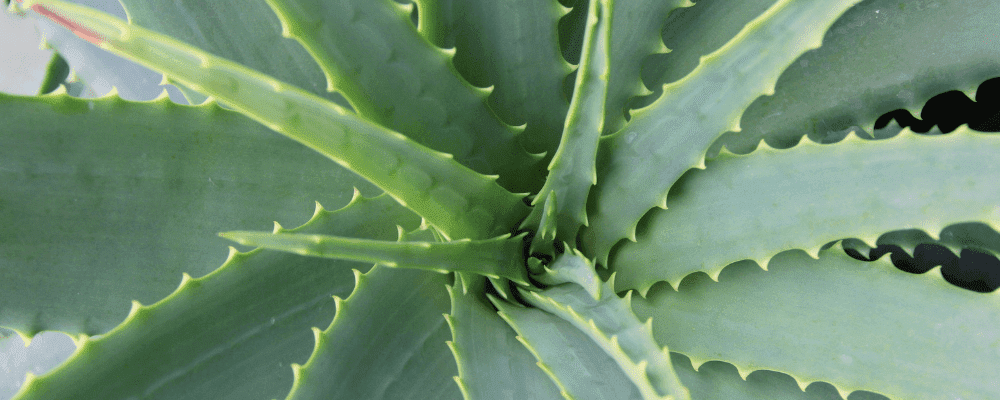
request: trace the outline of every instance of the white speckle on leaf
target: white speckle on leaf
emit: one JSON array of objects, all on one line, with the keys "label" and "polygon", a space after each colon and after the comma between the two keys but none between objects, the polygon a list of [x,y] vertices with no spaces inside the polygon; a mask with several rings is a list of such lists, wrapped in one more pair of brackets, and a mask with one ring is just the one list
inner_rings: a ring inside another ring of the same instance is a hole
[{"label": "white speckle on leaf", "polygon": [[839,356],[840,361],[844,364],[846,365],[850,365],[853,363],[853,359],[850,355],[843,354]]}]

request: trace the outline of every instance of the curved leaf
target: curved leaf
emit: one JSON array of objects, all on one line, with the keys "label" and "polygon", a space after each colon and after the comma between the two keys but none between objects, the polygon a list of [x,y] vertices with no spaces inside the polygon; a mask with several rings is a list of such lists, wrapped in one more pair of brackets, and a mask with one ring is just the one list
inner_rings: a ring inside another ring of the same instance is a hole
[{"label": "curved leaf", "polygon": [[485,298],[485,279],[475,275],[459,273],[454,286],[448,287],[452,303],[451,312],[445,316],[451,330],[453,340],[448,342],[457,362],[459,375],[454,377],[466,400],[490,399],[519,400],[530,398],[555,399],[560,397],[560,390],[535,362],[535,358],[516,338],[516,334],[497,313]]},{"label": "curved leaf", "polygon": [[1000,396],[1000,382],[993,378],[1000,365],[1000,334],[995,328],[1000,322],[1000,301],[996,293],[984,294],[960,289],[945,282],[937,269],[920,276],[898,270],[887,261],[863,262],[848,257],[839,248],[822,252],[818,261],[799,251],[784,252],[772,259],[767,272],[752,262],[738,263],[724,269],[716,283],[703,274],[695,274],[682,282],[677,292],[662,284],[645,299],[635,299],[632,306],[638,315],[654,317],[654,332],[659,342],[692,358],[696,366],[713,359],[731,362],[745,374],[760,368],[790,373],[801,385],[818,380],[829,382],[843,393],[864,389],[899,399],[990,398]]},{"label": "curved leaf", "polygon": [[1000,168],[995,161],[1000,149],[1000,136],[975,133],[963,128],[949,135],[925,136],[906,132],[888,140],[868,141],[855,137],[830,146],[808,142],[787,150],[761,149],[745,156],[724,155],[708,163],[705,170],[692,170],[671,191],[668,209],[652,212],[638,243],[625,243],[615,254],[610,265],[618,274],[618,289],[635,288],[642,292],[661,279],[675,287],[685,275],[702,270],[714,278],[727,264],[750,258],[765,266],[772,255],[788,249],[804,249],[815,255],[824,243],[853,236],[871,244],[884,232],[902,228],[915,228],[937,233],[948,225],[969,221],[982,221],[988,224],[1000,224],[1000,205],[995,197],[1000,191]]},{"label": "curved leaf", "polygon": [[179,106],[164,98],[144,103],[128,102],[112,96],[96,99],[77,99],[59,94],[33,98],[0,95],[0,110],[6,127],[0,138],[0,239],[0,324],[30,336],[44,329],[91,335],[109,331],[127,316],[131,299],[151,304],[172,292],[182,271],[197,277],[213,271],[225,258],[226,241],[215,236],[218,231],[235,228],[258,229],[269,226],[274,219],[300,224],[316,200],[338,207],[348,202],[354,185],[369,194],[378,194],[378,189],[312,151],[218,105]]},{"label": "curved leaf", "polygon": [[727,131],[738,127],[739,115],[755,98],[771,92],[775,81],[785,67],[803,52],[819,46],[822,35],[841,13],[859,0],[818,1],[804,0],[782,0],[749,24],[733,39],[722,48],[702,59],[701,65],[685,78],[665,87],[663,96],[656,103],[636,113],[627,127],[602,141],[598,163],[598,184],[593,193],[589,215],[593,216],[591,227],[581,232],[584,249],[604,264],[612,246],[625,237],[634,239],[635,224],[653,207],[665,208],[667,189],[688,169],[703,163],[705,151],[715,138]]},{"label": "curved leaf", "polygon": [[455,49],[454,63],[457,70],[474,85],[481,87],[493,86],[488,103],[501,119],[513,125],[526,124],[521,137],[529,151],[552,153],[558,144],[569,102],[562,95],[563,81],[572,70],[572,66],[561,57],[559,45],[558,21],[567,11],[555,0],[525,0],[500,2],[488,0],[423,0],[418,2],[420,7],[420,32],[437,46]]},{"label": "curved leaf", "polygon": [[741,132],[725,134],[713,147],[725,146],[736,153],[748,153],[764,138],[770,146],[782,148],[794,146],[806,133],[812,141],[838,140],[855,127],[872,134],[876,118],[895,109],[908,109],[916,114],[927,100],[940,93],[957,89],[972,93],[982,81],[1000,75],[1000,49],[995,40],[1000,31],[993,16],[1000,13],[1000,3],[990,0],[950,1],[920,0],[903,2],[892,0],[867,0],[847,12],[826,34],[821,48],[803,55],[786,70],[778,80],[773,96],[758,99],[746,110],[740,123]]},{"label": "curved leaf", "polygon": [[110,51],[119,53],[163,71],[188,86],[218,98],[239,111],[277,131],[304,144],[364,177],[452,237],[459,238],[486,238],[506,233],[528,213],[518,196],[508,192],[496,184],[495,177],[486,177],[460,165],[450,156],[420,146],[404,136],[366,121],[330,102],[237,64],[211,55],[162,35],[121,21],[93,10],[54,0],[28,0],[25,5],[58,21],[75,33]]},{"label": "curved leaf", "polygon": [[[77,352],[63,365],[41,377],[29,377],[16,399],[157,399],[202,398],[224,399],[275,398],[287,394],[293,378],[291,363],[305,362],[315,342],[309,331],[310,327],[327,324],[334,316],[334,296],[347,296],[354,284],[351,268],[367,270],[371,265],[352,263],[342,266],[330,265],[342,262],[259,250],[241,254],[234,249],[224,265],[205,277],[193,279],[186,275],[176,291],[160,302],[145,307],[134,301],[132,310],[124,323],[98,339],[80,338]],[[327,212],[320,208],[306,225],[295,230],[300,232],[352,235],[365,238],[388,239],[395,237],[397,224],[414,230],[420,219],[385,195],[372,199],[357,197],[342,210]]]},{"label": "curved leaf", "polygon": [[[292,365],[296,380],[287,399],[457,399],[462,397],[452,378],[457,372],[454,358],[445,343],[450,333],[442,314],[448,311],[450,298],[445,288],[450,276],[423,271],[392,269],[377,265],[364,275],[355,269],[356,284],[351,296],[343,300],[336,298],[337,311],[333,321],[327,329],[321,332],[315,327],[316,343],[313,354],[304,366]],[[423,230],[408,235],[400,240],[434,240],[429,231]]]},{"label": "curved leaf", "polygon": [[329,89],[341,91],[357,111],[367,119],[404,134],[420,144],[452,155],[461,163],[483,174],[499,174],[501,184],[513,191],[527,191],[535,189],[543,177],[538,158],[527,153],[516,141],[515,130],[495,117],[485,103],[486,92],[468,85],[453,69],[450,52],[435,47],[418,33],[410,20],[409,8],[391,0],[329,1],[305,0],[266,0],[282,21],[283,35],[296,39],[313,55],[326,75]]}]

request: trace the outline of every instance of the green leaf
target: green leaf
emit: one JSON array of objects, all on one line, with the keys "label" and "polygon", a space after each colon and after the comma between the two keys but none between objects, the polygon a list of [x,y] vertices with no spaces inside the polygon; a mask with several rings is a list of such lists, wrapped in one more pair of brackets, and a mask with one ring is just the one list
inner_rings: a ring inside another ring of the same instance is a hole
[{"label": "green leaf", "polygon": [[321,235],[234,231],[219,234],[221,236],[247,246],[259,246],[267,249],[284,251],[309,256],[364,262],[380,263],[387,267],[417,269],[440,273],[463,271],[497,279],[504,277],[522,285],[528,285],[523,252],[524,234],[516,237],[506,235],[486,240],[461,240],[442,243],[406,241],[402,242],[390,242]]},{"label": "green leaf", "polygon": [[610,265],[618,274],[618,290],[634,288],[644,292],[657,281],[665,280],[675,287],[685,275],[702,270],[714,277],[728,264],[749,258],[766,266],[770,257],[784,250],[803,249],[815,256],[826,242],[852,237],[872,244],[884,232],[902,228],[914,228],[935,233],[952,224],[969,221],[996,222],[998,215],[996,193],[1000,193],[1000,181],[988,177],[1000,175],[1000,167],[993,161],[1000,150],[1000,136],[976,133],[962,128],[950,135],[926,136],[906,132],[891,139],[870,142],[855,136],[836,144],[824,145],[807,142],[786,151],[764,147],[746,156],[723,155],[709,162],[705,170],[692,170],[671,191],[668,209],[652,212],[637,243],[625,243],[615,254]]},{"label": "green leaf", "polygon": [[834,133],[834,139],[842,138],[853,126],[872,134],[876,118],[894,109],[908,109],[916,115],[927,100],[940,93],[956,89],[972,93],[982,81],[997,76],[1000,71],[1000,46],[996,46],[997,26],[993,16],[1000,13],[1000,2],[989,0],[949,1],[920,0],[903,2],[892,0],[868,0],[848,11],[826,34],[821,48],[803,55],[784,72],[778,82],[773,96],[759,99],[747,109],[740,123],[742,132],[725,134],[714,147],[724,144],[733,152],[748,153],[764,138],[770,146],[782,148],[793,146],[805,135],[818,143]]},{"label": "green leaf", "polygon": [[[695,371],[689,358],[680,353],[672,352],[671,357],[674,367],[684,384],[691,390],[693,398],[700,399],[751,400],[771,399],[792,400],[827,400],[843,398],[834,387],[824,382],[814,382],[803,390],[791,376],[779,372],[764,370],[754,371],[745,376],[741,376],[739,371],[731,364],[719,361],[710,361],[700,365]],[[854,391],[847,400],[887,400],[884,396],[864,391]]]},{"label": "green leaf", "polygon": [[[533,200],[533,211],[524,224],[536,224],[531,228],[538,228],[542,222],[546,223],[545,229],[536,238],[544,239],[548,234],[547,230],[555,229],[556,240],[573,242],[581,225],[587,225],[586,207],[587,199],[591,186],[597,183],[595,159],[602,126],[604,108],[607,95],[609,72],[609,42],[613,18],[611,4],[605,0],[593,0],[589,8],[582,58],[578,72],[572,101],[558,149],[548,168],[550,172],[543,187]],[[555,214],[555,221],[543,214]]]},{"label": "green leaf", "polygon": [[193,47],[86,8],[54,0],[27,1],[24,6],[56,14],[67,28],[108,50],[125,55],[155,69],[161,70],[188,86],[213,96],[272,129],[303,143],[366,178],[450,236],[457,238],[484,238],[503,234],[529,211],[520,201],[520,196],[511,194],[496,184],[495,177],[483,176],[456,163],[450,155],[439,153],[419,145],[399,134],[370,123],[328,101],[239,65],[203,52]]},{"label": "green leaf", "polygon": [[601,282],[600,299],[595,299],[589,284],[597,279],[593,264],[578,252],[562,254],[553,264],[553,268],[568,268],[582,272],[581,266],[589,266],[590,279],[581,279],[578,273],[571,272],[562,275],[574,280],[539,291],[520,290],[521,295],[528,303],[563,319],[585,334],[595,344],[614,360],[618,367],[638,389],[642,399],[686,400],[690,398],[689,393],[679,380],[672,367],[667,349],[660,347],[653,338],[652,322],[641,323],[631,311],[631,294],[621,299],[613,290],[613,276],[610,282]]},{"label": "green leaf", "polygon": [[485,279],[475,275],[459,273],[454,286],[448,287],[452,303],[451,312],[445,316],[451,330],[453,339],[448,342],[457,362],[459,375],[454,377],[466,400],[489,399],[519,400],[531,398],[555,399],[560,397],[560,391],[543,370],[536,365],[534,356],[516,339],[516,334],[496,312],[485,297]]},{"label": "green leaf", "polygon": [[438,47],[455,49],[454,63],[457,70],[474,85],[480,87],[494,86],[487,103],[501,119],[513,125],[526,124],[520,137],[529,151],[552,153],[558,145],[568,104],[562,93],[563,82],[573,67],[562,58],[559,48],[558,21],[568,11],[555,0],[522,0],[501,2],[486,0],[421,0],[420,4],[420,32]]},{"label": "green leaf", "polygon": [[57,53],[53,53],[46,70],[46,74],[38,93],[41,94],[47,94],[56,90],[65,81],[69,74],[70,69],[65,59],[64,59]]},{"label": "green leaf", "polygon": [[[348,104],[339,94],[328,92],[324,80],[324,75],[312,57],[296,42],[282,38],[280,21],[263,1],[227,0],[180,0],[166,1],[120,0],[127,13],[129,22],[174,38],[182,42],[193,45],[204,51],[259,71],[312,93],[343,105]],[[180,85],[181,89],[192,103],[200,103],[198,96],[192,99],[191,95],[203,96]]]},{"label": "green leaf", "polygon": [[516,141],[514,128],[503,123],[492,114],[485,102],[487,91],[472,87],[457,74],[451,64],[451,52],[435,47],[418,33],[410,20],[409,7],[390,0],[335,2],[311,0],[267,0],[282,22],[284,36],[298,40],[315,58],[326,75],[329,90],[339,90],[364,118],[404,134],[419,143],[454,156],[456,160],[481,173],[501,175],[499,183],[515,192],[535,190],[543,178],[538,158],[527,153]]},{"label": "green leaf", "polygon": [[[63,365],[41,377],[29,377],[16,399],[120,399],[135,398],[158,399],[198,398],[228,399],[275,398],[287,394],[293,379],[291,363],[306,361],[314,342],[309,327],[328,324],[334,316],[334,296],[347,296],[355,284],[351,267],[366,271],[371,265],[335,261],[260,250],[242,254],[234,250],[223,267],[204,277],[193,279],[186,275],[178,289],[164,300],[146,307],[135,302],[128,318],[124,323],[98,339],[80,338],[77,352]],[[319,208],[310,222],[294,231],[314,233],[353,235],[364,238],[389,239],[396,237],[397,223],[413,230],[420,221],[414,214],[383,195],[374,199],[357,197],[345,208],[330,213]],[[372,219],[371,215],[382,215],[383,219]]]},{"label": "green leaf", "polygon": [[[355,269],[356,283],[353,294],[345,300],[336,299],[337,311],[333,322],[322,333],[315,327],[316,344],[313,354],[304,366],[293,365],[295,384],[287,399],[460,399],[461,394],[452,378],[457,372],[454,358],[445,343],[450,334],[442,314],[448,311],[450,300],[445,288],[450,276],[428,272],[387,268],[377,265],[364,275]],[[434,240],[428,230],[413,232],[400,240]]]},{"label": "green leaf", "polygon": [[682,282],[677,293],[664,284],[649,293],[648,299],[636,299],[632,305],[638,315],[654,317],[654,332],[659,342],[689,356],[697,366],[712,359],[734,363],[743,375],[759,368],[791,373],[800,385],[819,380],[829,382],[844,394],[854,390],[866,390],[901,399],[988,398],[1000,396],[1000,382],[993,378],[1000,365],[1000,333],[995,328],[1000,322],[1000,303],[995,293],[983,294],[960,289],[945,282],[937,268],[922,276],[899,271],[887,261],[863,262],[848,257],[839,248],[822,252],[818,261],[799,251],[785,252],[773,258],[766,272],[752,262],[742,262],[726,268],[715,283],[703,274],[695,274]]},{"label": "green leaf", "polygon": [[599,399],[642,399],[638,390],[619,367],[615,361],[581,331],[568,322],[539,309],[520,307],[494,299],[493,304],[500,310],[499,315],[518,333],[518,339],[538,359],[538,364],[560,388],[564,398],[580,400]]},{"label": "green leaf", "polygon": [[637,112],[627,127],[602,141],[598,164],[598,184],[590,201],[591,228],[582,232],[582,247],[604,264],[612,246],[625,237],[634,239],[635,224],[653,207],[665,208],[666,191],[687,169],[703,164],[705,151],[720,134],[738,127],[739,118],[745,108],[757,97],[771,92],[780,72],[803,52],[819,46],[822,35],[841,13],[859,0],[818,1],[804,0],[782,0],[750,23],[733,39],[720,49],[703,58],[699,67],[686,77],[664,88],[664,96],[651,106]]},{"label": "green leaf", "polygon": [[[91,335],[108,332],[127,316],[131,299],[147,304],[163,299],[174,289],[183,271],[197,278],[212,271],[226,258],[225,241],[215,235],[222,229],[265,229],[274,219],[300,225],[317,200],[337,208],[349,202],[352,186],[372,196],[379,190],[316,153],[216,104],[183,107],[163,98],[150,102],[128,102],[112,96],[96,99],[77,99],[62,95],[23,97],[0,94],[0,109],[6,128],[0,138],[0,226],[5,227],[0,242],[0,324],[30,336],[44,329]],[[269,165],[265,172],[258,165]]]},{"label": "green leaf", "polygon": [[671,51],[664,44],[658,34],[664,27],[669,15],[682,11],[686,7],[690,7],[694,4],[689,0],[617,0],[611,2],[615,21],[611,28],[609,44],[610,73],[608,74],[607,105],[603,116],[604,122],[601,130],[605,133],[613,133],[620,129],[625,123],[626,106],[632,97],[648,94],[649,90],[644,86],[640,79],[643,61],[650,55]]}]

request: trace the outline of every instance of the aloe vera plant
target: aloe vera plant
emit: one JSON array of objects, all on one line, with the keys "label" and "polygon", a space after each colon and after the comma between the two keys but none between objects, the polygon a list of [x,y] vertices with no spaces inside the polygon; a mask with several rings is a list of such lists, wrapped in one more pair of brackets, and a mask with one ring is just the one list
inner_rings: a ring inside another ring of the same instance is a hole
[{"label": "aloe vera plant", "polygon": [[997,155],[1000,138],[963,126],[947,134],[917,134],[894,123],[875,130],[878,117],[896,109],[916,111],[934,95],[951,89],[973,94],[981,82],[1000,74],[1000,3],[993,1],[784,0],[530,1],[416,0],[413,5],[384,0],[124,1],[129,22],[59,0],[25,0],[11,3],[12,10],[52,20],[94,45],[160,72],[200,105],[177,105],[164,96],[148,102],[122,100],[114,91],[97,99],[72,98],[62,89],[35,98],[0,94],[5,131],[0,136],[0,286],[0,324],[27,338],[53,329],[73,336],[78,349],[65,364],[42,376],[29,375],[16,399],[338,398],[599,399],[988,399],[1000,397],[1000,304],[995,294],[962,289],[946,282],[940,267],[919,275],[902,272],[874,248],[892,244],[912,256],[924,244],[991,254],[1000,250]]}]

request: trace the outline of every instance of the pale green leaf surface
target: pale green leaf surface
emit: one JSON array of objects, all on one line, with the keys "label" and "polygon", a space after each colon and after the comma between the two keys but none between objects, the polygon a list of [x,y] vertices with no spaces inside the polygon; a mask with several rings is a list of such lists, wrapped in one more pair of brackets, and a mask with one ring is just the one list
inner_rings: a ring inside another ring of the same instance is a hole
[{"label": "pale green leaf surface", "polygon": [[563,59],[559,47],[558,21],[567,11],[555,0],[523,0],[511,1],[473,0],[423,0],[418,2],[420,6],[420,32],[439,47],[455,49],[454,63],[458,71],[476,87],[494,87],[489,99],[489,105],[501,119],[512,125],[526,125],[521,137],[527,149],[535,153],[548,152],[551,156],[559,141],[568,104],[562,93],[562,83],[573,67]]},{"label": "pale green leaf surface", "polygon": [[818,261],[797,250],[776,255],[766,272],[753,262],[742,262],[724,269],[717,283],[700,273],[683,280],[677,293],[665,284],[650,292],[647,299],[634,299],[633,308],[639,316],[652,316],[657,341],[692,358],[699,365],[710,360],[723,360],[735,364],[744,374],[761,368],[790,373],[802,385],[819,380],[831,383],[843,393],[862,389],[901,399],[988,399],[1000,396],[1000,381],[995,380],[1000,361],[1000,304],[995,293],[983,294],[960,289],[945,282],[937,269],[919,276],[898,270],[887,261],[864,262],[852,259],[838,248],[822,252]]},{"label": "pale green leaf surface", "polygon": [[[377,265],[367,273],[356,272],[357,283],[351,296],[343,300],[337,299],[337,313],[329,327],[321,332],[315,328],[316,342],[313,354],[304,366],[294,366],[296,380],[288,400],[309,399],[460,399],[462,395],[452,378],[457,372],[454,358],[445,342],[450,338],[450,332],[442,314],[449,310],[450,298],[445,287],[449,282],[449,276],[425,271],[395,269]],[[435,240],[429,231],[421,230],[410,234],[400,240]]]},{"label": "pale green leaf surface", "polygon": [[341,1],[337,2],[310,0],[267,0],[282,21],[284,35],[298,40],[315,58],[326,75],[330,88],[340,91],[363,117],[403,134],[423,145],[452,155],[464,165],[484,174],[499,174],[501,184],[513,191],[532,191],[541,185],[543,167],[538,158],[526,152],[517,141],[514,128],[503,123],[492,113],[486,103],[486,91],[473,87],[463,80],[451,64],[451,53],[436,47],[419,34],[410,19],[409,7],[387,0]]},{"label": "pale green leaf surface", "polygon": [[578,400],[613,400],[638,399],[642,398],[636,387],[621,370],[615,361],[587,337],[587,335],[568,322],[539,309],[521,307],[498,301],[493,302],[500,311],[499,315],[518,333],[519,340],[533,353],[539,364],[560,388],[563,393],[564,398]]},{"label": "pale green leaf surface", "polygon": [[[249,67],[305,90],[315,95],[346,104],[339,95],[327,91],[323,73],[309,54],[297,42],[282,38],[280,21],[264,1],[228,0],[183,0],[165,1],[119,0],[124,6],[130,22],[195,46],[207,52]],[[196,93],[179,86],[189,99]],[[197,96],[191,103],[199,103]]]},{"label": "pale green leaf surface", "polygon": [[[228,399],[275,398],[287,394],[293,379],[291,362],[305,362],[315,342],[308,328],[329,323],[335,313],[334,296],[347,296],[355,286],[351,268],[367,270],[370,265],[304,257],[282,253],[257,250],[247,253],[233,253],[223,266],[205,277],[195,279],[185,278],[178,289],[164,300],[149,306],[136,304],[124,323],[98,339],[83,339],[77,351],[67,362],[50,373],[27,381],[16,399],[163,399],[196,398]],[[308,224],[294,231],[345,235],[388,240],[397,237],[397,224],[413,230],[419,223],[419,218],[384,195],[373,199],[357,197],[345,208],[332,212],[319,209]],[[370,215],[380,215],[384,219],[372,219]]]},{"label": "pale green leaf surface", "polygon": [[[764,370],[753,371],[743,378],[733,365],[719,361],[710,361],[703,364],[695,371],[689,358],[680,353],[672,352],[671,357],[674,367],[682,381],[691,390],[692,398],[699,399],[750,400],[838,400],[843,398],[834,387],[824,382],[813,382],[803,391],[791,376],[779,372]],[[847,400],[886,400],[885,396],[863,391],[855,391],[848,396]]]},{"label": "pale green leaf surface", "polygon": [[512,194],[496,184],[495,177],[483,176],[455,162],[451,156],[423,147],[402,135],[371,123],[328,101],[242,66],[201,51],[191,46],[87,8],[55,0],[28,0],[24,5],[59,15],[69,29],[108,50],[124,55],[163,72],[192,88],[213,96],[272,129],[304,144],[364,177],[453,238],[486,238],[503,234],[529,212],[517,195]]},{"label": "pale green leaf surface", "polygon": [[[605,0],[595,0],[590,3],[580,66],[577,72],[574,92],[558,149],[548,168],[550,172],[543,187],[531,203],[534,207],[525,224],[547,223],[538,238],[546,238],[546,230],[555,229],[555,238],[560,241],[574,241],[580,226],[587,224],[586,206],[589,189],[597,182],[595,159],[600,136],[609,81],[609,42],[613,18],[612,3]],[[554,222],[549,215],[541,214],[555,213]]]},{"label": "pale green leaf surface", "polygon": [[548,399],[560,399],[560,390],[537,364],[534,356],[516,338],[516,334],[498,314],[485,296],[485,279],[476,275],[459,273],[454,286],[447,287],[451,297],[451,312],[445,317],[451,329],[452,340],[448,342],[458,366],[458,375],[455,379],[466,400],[493,399],[505,400]]},{"label": "pale green leaf surface", "polygon": [[[540,291],[519,290],[524,299],[532,305],[557,316],[568,322],[585,334],[595,344],[614,360],[618,367],[638,389],[642,399],[686,400],[690,398],[689,392],[681,383],[673,370],[667,349],[659,346],[653,338],[652,323],[648,320],[643,324],[630,310],[631,293],[620,299],[613,289],[613,280],[601,283],[600,298],[596,299],[586,286],[597,277],[592,263],[577,252],[562,254],[553,264],[552,269],[567,268],[579,270],[581,265],[589,266],[590,278],[550,287]],[[578,274],[564,275],[578,279]]]},{"label": "pale green leaf surface", "polygon": [[662,85],[681,79],[698,66],[700,58],[718,49],[738,34],[745,25],[767,10],[777,0],[746,0],[735,3],[722,0],[697,0],[694,6],[676,10],[668,16],[662,33],[663,42],[670,51],[664,54],[656,54],[644,60],[642,73],[643,81],[648,88],[654,92],[647,101],[652,101],[662,95]]},{"label": "pale green leaf surface", "polygon": [[650,93],[640,79],[643,61],[649,55],[668,52],[658,33],[663,29],[669,15],[679,12],[693,4],[688,0],[616,0],[611,2],[614,16],[610,34],[610,69],[607,92],[607,106],[604,113],[603,133],[614,133],[625,124],[626,106],[632,97]]},{"label": "pale green leaf surface", "polygon": [[1000,192],[1000,168],[994,160],[1000,151],[1000,136],[972,132],[963,127],[949,135],[927,136],[905,132],[889,140],[868,141],[855,136],[836,144],[822,145],[809,141],[787,150],[763,148],[744,156],[726,154],[709,162],[705,170],[693,169],[671,189],[668,210],[656,210],[649,216],[636,243],[626,242],[614,253],[610,267],[618,273],[617,290],[636,289],[643,293],[653,284],[664,279],[674,287],[688,274],[699,270],[715,277],[728,264],[749,258],[765,265],[771,256],[787,249],[804,249],[815,255],[825,243],[844,238],[858,238],[873,245],[882,233],[902,228],[913,228],[937,233],[947,225],[976,220],[995,226],[1000,224],[1000,208],[995,195]]},{"label": "pale green leaf surface", "polygon": [[635,113],[628,126],[612,136],[606,136],[599,151],[598,170],[598,185],[593,192],[589,213],[592,217],[590,228],[582,232],[582,243],[587,252],[605,263],[610,248],[623,238],[634,238],[635,225],[643,215],[656,206],[664,208],[668,188],[688,169],[702,164],[706,148],[721,134],[736,127],[743,110],[757,97],[771,92],[781,71],[803,52],[819,46],[823,34],[842,12],[859,0],[841,0],[835,1],[785,0],[777,3],[749,24],[734,39],[712,54],[702,58],[700,66],[686,77],[664,88],[664,94],[657,102]]},{"label": "pale green leaf surface", "polygon": [[309,256],[364,262],[379,263],[387,267],[425,270],[430,272],[447,273],[460,271],[473,273],[498,279],[502,277],[523,285],[528,285],[523,250],[524,234],[514,237],[507,235],[485,240],[459,240],[442,243],[409,241],[393,242],[324,235],[316,235],[246,231],[231,231],[219,235],[247,246],[255,246]]},{"label": "pale green leaf surface", "polygon": [[0,110],[6,127],[0,138],[0,226],[5,227],[0,242],[0,324],[30,336],[41,330],[58,330],[73,334],[98,334],[106,332],[125,319],[132,299],[148,304],[162,299],[175,288],[182,271],[199,278],[224,262],[226,241],[215,236],[218,231],[232,228],[257,229],[268,227],[274,219],[300,225],[317,200],[336,208],[347,203],[353,185],[372,195],[380,190],[320,155],[237,114],[212,104],[196,107],[175,105],[165,98],[143,104],[114,98],[76,99],[57,94],[34,98],[0,95]]},{"label": "pale green leaf surface", "polygon": [[786,70],[779,79],[773,96],[759,99],[747,109],[740,123],[742,132],[725,134],[714,147],[723,144],[736,153],[748,153],[764,138],[773,147],[785,148],[794,145],[806,134],[815,141],[840,139],[854,126],[871,134],[876,119],[882,114],[897,109],[907,109],[917,115],[924,103],[934,95],[957,88],[971,94],[982,81],[1000,75],[1000,49],[996,39],[1000,32],[995,16],[1000,14],[1000,2],[989,0],[950,1],[920,0],[903,2],[894,0],[867,0],[847,12],[826,34],[821,48],[803,55]]}]

